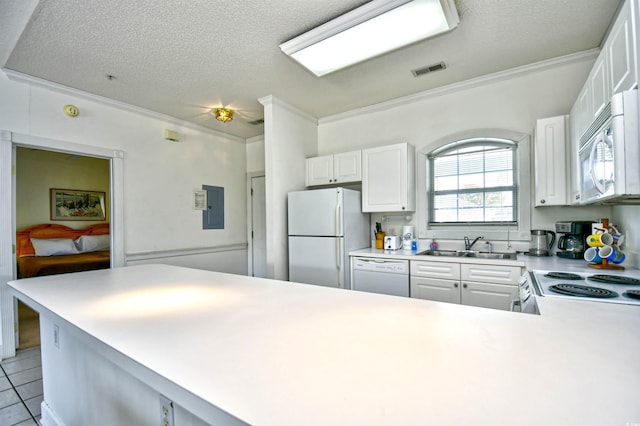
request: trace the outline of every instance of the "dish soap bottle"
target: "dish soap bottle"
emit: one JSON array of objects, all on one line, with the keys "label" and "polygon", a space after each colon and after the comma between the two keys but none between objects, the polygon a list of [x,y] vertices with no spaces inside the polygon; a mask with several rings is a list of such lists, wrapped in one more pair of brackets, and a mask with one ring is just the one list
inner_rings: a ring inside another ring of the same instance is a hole
[{"label": "dish soap bottle", "polygon": [[436,251],[438,247],[438,243],[434,240],[432,240],[432,242],[430,244],[430,249]]}]

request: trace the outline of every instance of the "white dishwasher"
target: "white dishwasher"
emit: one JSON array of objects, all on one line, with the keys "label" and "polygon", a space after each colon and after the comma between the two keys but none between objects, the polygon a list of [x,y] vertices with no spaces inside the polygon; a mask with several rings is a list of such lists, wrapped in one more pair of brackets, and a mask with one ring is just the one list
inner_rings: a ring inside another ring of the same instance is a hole
[{"label": "white dishwasher", "polygon": [[359,258],[357,257],[353,259],[353,290],[400,296],[409,297],[409,264],[408,260],[399,260],[372,258]]}]

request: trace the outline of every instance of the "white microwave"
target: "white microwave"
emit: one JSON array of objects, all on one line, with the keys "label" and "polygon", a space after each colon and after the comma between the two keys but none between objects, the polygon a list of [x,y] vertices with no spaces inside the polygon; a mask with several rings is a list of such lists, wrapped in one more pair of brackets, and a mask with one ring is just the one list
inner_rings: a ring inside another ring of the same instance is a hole
[{"label": "white microwave", "polygon": [[637,89],[614,94],[610,102],[597,117],[589,129],[580,140],[579,159],[581,182],[580,204],[586,204],[613,202],[623,202],[627,201],[640,202],[640,146],[638,127],[638,100]]}]

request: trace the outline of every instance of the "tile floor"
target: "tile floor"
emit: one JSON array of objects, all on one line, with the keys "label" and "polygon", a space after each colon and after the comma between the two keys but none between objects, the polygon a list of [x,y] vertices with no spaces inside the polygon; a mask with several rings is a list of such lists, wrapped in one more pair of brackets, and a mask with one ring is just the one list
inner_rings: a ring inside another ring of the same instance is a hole
[{"label": "tile floor", "polygon": [[41,403],[43,399],[43,391],[40,346],[17,351],[16,357],[3,360],[0,364],[0,425],[12,426],[17,425],[23,426],[40,425],[41,411]]}]

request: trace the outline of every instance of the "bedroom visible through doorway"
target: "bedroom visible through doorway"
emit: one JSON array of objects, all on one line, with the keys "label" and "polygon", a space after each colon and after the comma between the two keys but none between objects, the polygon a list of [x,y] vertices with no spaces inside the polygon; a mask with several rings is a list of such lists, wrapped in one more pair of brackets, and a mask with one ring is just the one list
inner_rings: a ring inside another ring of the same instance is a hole
[{"label": "bedroom visible through doorway", "polygon": [[[25,147],[16,147],[15,204],[17,279],[110,267],[110,241],[109,232],[111,195],[110,160],[106,159]],[[22,302],[16,301],[15,307],[17,327],[16,346],[20,350],[40,345],[38,314]]]}]

